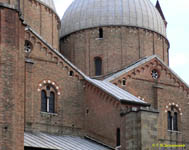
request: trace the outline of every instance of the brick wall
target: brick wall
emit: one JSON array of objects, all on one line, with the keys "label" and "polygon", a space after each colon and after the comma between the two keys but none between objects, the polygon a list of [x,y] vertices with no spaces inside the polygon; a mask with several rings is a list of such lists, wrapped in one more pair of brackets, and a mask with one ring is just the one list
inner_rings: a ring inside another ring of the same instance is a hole
[{"label": "brick wall", "polygon": [[85,115],[85,129],[87,133],[88,136],[93,138],[103,143],[113,147],[116,147],[116,133],[118,127],[119,129],[121,125],[120,108],[121,107],[119,101],[118,101],[105,93],[94,86],[88,83],[85,88]]},{"label": "brick wall", "polygon": [[24,27],[19,19],[18,13],[14,10],[6,8],[1,8],[0,11],[0,42],[1,47],[0,48],[0,57],[1,55],[0,61],[1,65],[0,66],[0,76],[1,74],[0,83],[0,92],[1,90],[0,99],[0,150],[23,150],[24,140],[24,81],[24,57],[23,53],[24,47]]},{"label": "brick wall", "polygon": [[[189,140],[189,129],[187,124],[189,123],[188,110],[189,105],[188,104],[188,99],[189,101],[188,95],[189,95],[187,86],[165,66],[163,65],[155,59],[154,59],[144,64],[143,64],[127,73],[116,79],[112,81],[112,82],[136,96],[151,104],[151,107],[156,109],[160,112],[158,120],[158,138],[161,143],[171,144],[188,144]],[[167,112],[173,103],[179,113],[179,131],[177,132],[168,131],[167,118]],[[154,68],[158,70],[160,76],[158,80],[154,80],[151,75],[151,72]],[[126,80],[126,86],[122,86],[121,83],[123,78],[127,79]]]},{"label": "brick wall", "polygon": [[[27,57],[33,63],[26,63],[26,113],[26,122],[25,126],[27,131],[39,131],[58,134],[80,134],[83,129],[84,115],[84,99],[82,79],[80,75],[65,62],[57,55],[53,51],[49,49],[47,45],[41,41],[31,33],[27,31],[26,35],[26,39],[32,42],[33,46],[33,50]],[[54,114],[45,113],[41,112],[41,92],[37,90],[40,89],[40,84],[43,84],[44,79],[46,81],[50,80],[52,84],[52,82],[56,83],[55,90],[58,85],[58,90],[56,94],[57,100],[56,98],[55,104],[56,106]],[[73,71],[74,75],[69,77],[69,71]],[[57,93],[60,92],[60,95]]]},{"label": "brick wall", "polygon": [[61,39],[61,50],[62,54],[68,58],[72,62],[88,75],[93,76],[95,75],[94,64],[94,57],[98,56],[102,58],[103,62],[103,75],[111,73],[129,65],[137,60],[146,56],[150,56],[156,54],[168,65],[168,49],[169,45],[167,39],[166,39],[158,34],[150,31],[137,28],[129,27],[103,27],[104,35],[103,39],[99,39],[99,29],[95,28],[81,31],[73,33]]}]

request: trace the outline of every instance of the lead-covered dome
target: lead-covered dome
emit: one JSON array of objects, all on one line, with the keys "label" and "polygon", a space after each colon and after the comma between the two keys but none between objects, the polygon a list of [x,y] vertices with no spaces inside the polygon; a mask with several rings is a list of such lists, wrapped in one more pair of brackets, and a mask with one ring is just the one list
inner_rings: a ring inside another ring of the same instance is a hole
[{"label": "lead-covered dome", "polygon": [[164,22],[161,17],[158,11],[149,0],[75,0],[72,3],[66,11],[62,19],[61,36],[62,37],[74,32],[85,29],[103,26],[129,26],[138,27],[151,30],[156,32],[166,37],[166,28]]},{"label": "lead-covered dome", "polygon": [[56,11],[55,5],[53,0],[37,0],[40,2],[44,4],[48,7],[51,8],[55,13]]}]

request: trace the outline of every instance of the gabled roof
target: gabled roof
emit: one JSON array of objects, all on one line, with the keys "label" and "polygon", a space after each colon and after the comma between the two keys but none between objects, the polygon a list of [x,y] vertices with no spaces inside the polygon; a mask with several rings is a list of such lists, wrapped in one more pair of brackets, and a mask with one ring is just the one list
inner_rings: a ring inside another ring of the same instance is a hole
[{"label": "gabled roof", "polygon": [[101,145],[90,140],[86,139],[76,136],[59,136],[42,133],[33,133],[25,132],[24,135],[24,146],[26,147],[41,148],[45,149],[62,150],[111,150],[111,149],[103,145]]},{"label": "gabled roof", "polygon": [[67,59],[59,52],[50,45],[39,35],[33,30],[29,27],[25,27],[27,28],[24,30],[28,30],[30,31],[36,36],[53,52],[57,55],[63,60],[71,67],[81,75],[84,79],[97,87],[102,90],[106,93],[112,96],[121,102],[126,102],[134,104],[138,104],[147,106],[151,105],[138,98],[126,91],[120,88],[109,82],[98,80],[92,79],[86,75],[81,71]]},{"label": "gabled roof", "polygon": [[126,68],[118,72],[117,72],[103,80],[103,81],[107,81],[109,82],[117,78],[118,78],[124,74],[138,67],[143,64],[144,64],[149,61],[155,58],[170,71],[173,75],[183,83],[189,88],[188,84],[182,79],[168,66],[156,55],[151,55],[153,56],[145,57],[143,58],[133,64]]},{"label": "gabled roof", "polygon": [[151,105],[147,103],[140,99],[128,92],[111,83],[112,82],[98,80],[89,78],[90,77],[85,77],[86,80],[91,83],[105,92],[109,94],[120,101],[121,102],[136,104],[138,104],[148,106]]}]

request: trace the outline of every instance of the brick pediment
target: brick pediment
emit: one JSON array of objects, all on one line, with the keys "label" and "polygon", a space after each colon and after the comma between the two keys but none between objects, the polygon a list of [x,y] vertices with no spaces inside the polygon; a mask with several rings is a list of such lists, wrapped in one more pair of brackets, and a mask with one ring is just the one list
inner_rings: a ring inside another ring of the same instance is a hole
[{"label": "brick pediment", "polygon": [[[188,96],[189,96],[189,87],[174,71],[161,60],[155,55],[153,56],[147,57],[143,59],[140,60],[134,64],[120,71],[105,79],[105,81],[108,81],[120,87],[122,86],[122,81],[125,80],[130,80],[134,79],[141,80],[146,80],[149,82],[155,82],[159,84],[178,87],[180,89]],[[158,74],[157,80],[152,77],[152,71],[155,70],[156,70]]]}]

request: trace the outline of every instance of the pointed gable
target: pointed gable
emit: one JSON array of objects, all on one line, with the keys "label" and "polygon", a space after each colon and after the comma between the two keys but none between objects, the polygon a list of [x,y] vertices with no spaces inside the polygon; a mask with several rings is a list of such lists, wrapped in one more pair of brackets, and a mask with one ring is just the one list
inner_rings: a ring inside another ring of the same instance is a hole
[{"label": "pointed gable", "polygon": [[150,66],[154,66],[155,63],[159,68],[160,66],[161,70],[164,70],[169,78],[174,81],[175,85],[177,85],[177,87],[182,89],[187,92],[187,95],[189,95],[189,88],[188,84],[184,81],[168,66],[157,56],[156,55],[152,55],[154,56],[145,57],[142,59],[141,59],[128,67],[118,72],[117,72],[110,76],[105,79],[104,80],[104,81],[108,81],[113,83],[115,84],[119,84],[116,82],[121,81],[122,78],[131,78],[140,73],[140,70],[145,70],[145,67],[149,68]]}]

